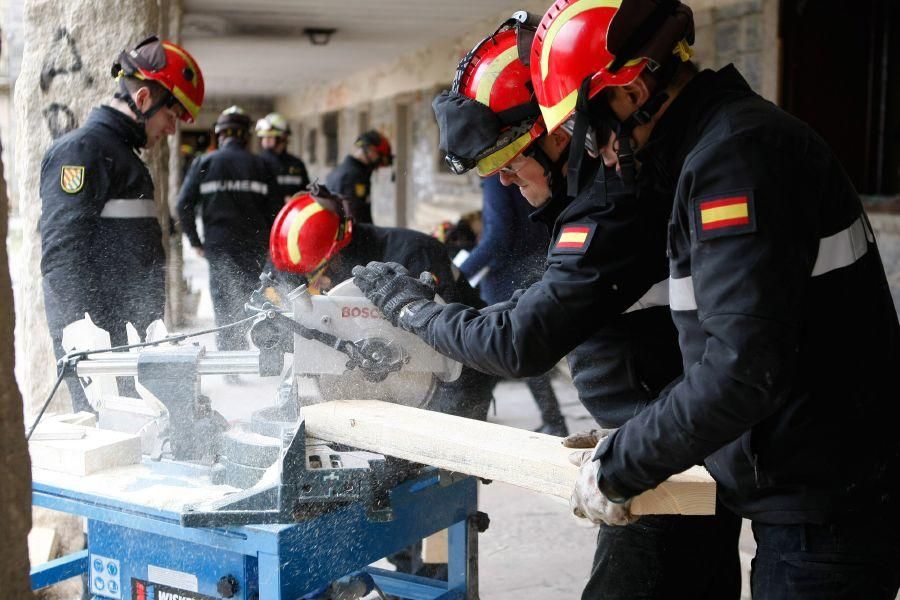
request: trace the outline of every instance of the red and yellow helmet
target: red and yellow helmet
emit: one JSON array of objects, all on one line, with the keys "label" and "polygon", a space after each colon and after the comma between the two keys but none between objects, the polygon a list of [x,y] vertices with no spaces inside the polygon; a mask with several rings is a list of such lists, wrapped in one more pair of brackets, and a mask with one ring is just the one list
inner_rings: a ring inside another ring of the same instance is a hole
[{"label": "red and yellow helmet", "polygon": [[155,81],[170,92],[175,101],[185,109],[181,117],[184,122],[192,123],[198,116],[203,102],[205,90],[202,72],[194,59],[185,49],[171,41],[161,40],[156,36],[151,36],[131,50],[122,52],[113,68],[114,77],[125,76],[142,80]]},{"label": "red and yellow helmet", "polygon": [[588,98],[592,98],[606,87],[626,85],[634,81],[648,65],[658,66],[668,54],[675,54],[682,60],[688,60],[690,53],[689,43],[693,38],[693,25],[690,10],[679,2],[672,0],[557,0],[545,14],[538,27],[531,49],[530,64],[535,93],[548,131],[553,132],[575,112],[580,87],[589,78]]},{"label": "red and yellow helmet", "polygon": [[522,23],[513,18],[503,24],[496,32],[479,43],[460,61],[452,88],[437,97],[433,105],[441,132],[441,148],[445,151],[447,163],[455,173],[460,174],[474,168],[483,178],[496,172],[528,149],[531,144],[544,133],[544,126],[533,94],[529,69],[519,58],[519,29]]},{"label": "red and yellow helmet", "polygon": [[352,219],[342,216],[339,205],[320,200],[306,192],[300,192],[291,198],[281,210],[275,220],[271,231],[269,248],[274,267],[279,270],[304,275],[312,274],[323,267],[352,240]]},{"label": "red and yellow helmet", "polygon": [[355,143],[359,147],[370,147],[376,152],[379,158],[377,166],[391,166],[393,163],[393,157],[391,145],[387,137],[377,130],[369,130],[359,135]]}]

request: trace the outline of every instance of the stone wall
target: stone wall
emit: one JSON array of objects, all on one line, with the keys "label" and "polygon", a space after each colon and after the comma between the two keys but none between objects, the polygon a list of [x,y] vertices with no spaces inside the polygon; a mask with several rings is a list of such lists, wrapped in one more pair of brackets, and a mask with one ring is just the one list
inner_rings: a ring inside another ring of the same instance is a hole
[{"label": "stone wall", "polygon": [[[21,274],[16,306],[17,310],[17,334],[22,340],[24,359],[20,382],[27,407],[45,397],[55,379],[55,364],[44,312],[40,273],[40,240],[38,228],[40,213],[39,181],[41,160],[52,139],[82,124],[91,108],[109,99],[116,85],[110,75],[111,64],[122,49],[133,45],[160,26],[160,12],[156,0],[73,0],[63,3],[53,0],[27,0],[24,9],[23,36],[26,40],[21,71],[15,87],[15,105],[18,128],[16,134],[16,161],[19,209],[23,225],[23,242],[20,262]],[[153,174],[157,176],[161,218],[167,212],[162,203],[162,193],[167,179],[164,152],[151,165]]]},{"label": "stone wall", "polygon": [[754,90],[770,100],[778,101],[778,0],[739,0],[732,3],[722,3],[709,7],[696,7],[694,11],[696,40],[694,61],[702,68],[720,68],[733,62]]}]

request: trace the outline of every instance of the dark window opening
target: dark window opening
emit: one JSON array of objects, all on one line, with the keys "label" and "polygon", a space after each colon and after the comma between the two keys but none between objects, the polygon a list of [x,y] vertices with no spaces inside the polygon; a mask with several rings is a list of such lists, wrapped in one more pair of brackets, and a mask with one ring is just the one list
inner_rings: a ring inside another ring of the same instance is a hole
[{"label": "dark window opening", "polygon": [[317,163],[317,129],[313,128],[309,132],[307,138],[306,150],[307,160],[311,165]]},{"label": "dark window opening", "polygon": [[325,114],[322,123],[323,134],[325,139],[325,164],[328,166],[333,166],[337,164],[338,158],[338,120],[339,116],[337,112]]}]

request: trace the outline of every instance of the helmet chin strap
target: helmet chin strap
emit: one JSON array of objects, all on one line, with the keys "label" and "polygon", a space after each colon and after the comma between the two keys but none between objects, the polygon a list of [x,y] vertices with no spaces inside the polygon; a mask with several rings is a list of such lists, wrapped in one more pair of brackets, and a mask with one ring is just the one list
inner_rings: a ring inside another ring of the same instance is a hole
[{"label": "helmet chin strap", "polygon": [[[664,67],[658,79],[658,91],[655,93],[625,120],[619,120],[602,98],[589,99],[590,77],[586,77],[579,88],[575,112],[576,117],[571,144],[573,148],[569,169],[568,195],[572,197],[577,195],[588,127],[593,126],[597,132],[607,129],[615,132],[618,143],[616,153],[622,182],[628,190],[633,186],[636,176],[636,168],[634,156],[633,132],[637,127],[649,123],[669,97],[665,89],[674,76],[679,63],[672,59]],[[598,178],[606,176],[601,173],[605,169],[599,168]],[[598,110],[599,103],[603,103],[603,107]]]},{"label": "helmet chin strap", "polygon": [[547,177],[551,195],[551,199],[556,198],[565,193],[567,177],[569,173],[565,174],[561,171],[563,167],[567,162],[569,158],[571,144],[566,146],[556,161],[552,160],[540,145],[539,140],[536,140],[532,146],[533,149],[532,156],[543,168],[545,177]]},{"label": "helmet chin strap", "polygon": [[119,89],[115,92],[114,97],[125,102],[134,114],[137,122],[143,125],[156,113],[170,102],[170,94],[167,94],[153,105],[146,111],[141,111],[135,102],[131,94],[128,90],[124,82],[124,78],[119,78]]}]

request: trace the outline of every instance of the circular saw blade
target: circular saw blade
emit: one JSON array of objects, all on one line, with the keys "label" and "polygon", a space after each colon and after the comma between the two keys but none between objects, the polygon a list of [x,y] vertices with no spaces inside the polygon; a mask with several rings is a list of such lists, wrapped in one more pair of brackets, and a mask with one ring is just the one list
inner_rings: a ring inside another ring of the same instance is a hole
[{"label": "circular saw blade", "polygon": [[313,377],[318,394],[301,397],[301,404],[305,405],[339,399],[375,399],[422,409],[432,396],[439,382],[435,374],[420,372],[392,373],[379,383],[366,380],[359,371],[350,371],[342,375],[323,374]]}]

